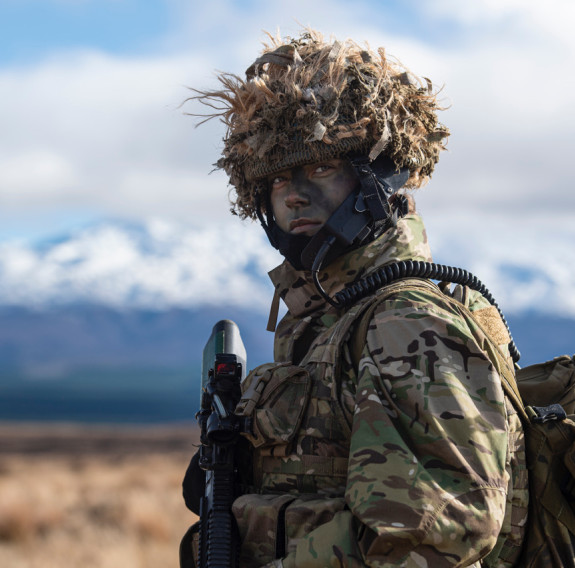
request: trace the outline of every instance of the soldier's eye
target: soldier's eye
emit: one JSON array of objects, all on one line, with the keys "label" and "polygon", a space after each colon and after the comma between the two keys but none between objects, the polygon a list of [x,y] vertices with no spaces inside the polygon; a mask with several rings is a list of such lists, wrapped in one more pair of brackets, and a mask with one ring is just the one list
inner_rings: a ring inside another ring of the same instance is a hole
[{"label": "soldier's eye", "polygon": [[314,168],[313,173],[315,175],[319,175],[327,173],[335,169],[336,167],[333,163],[327,162],[329,163],[323,163],[319,164]]},{"label": "soldier's eye", "polygon": [[286,183],[287,183],[288,179],[286,176],[279,175],[275,175],[277,176],[270,177],[268,181],[269,181],[270,187],[273,191],[273,189],[277,189],[281,187]]}]

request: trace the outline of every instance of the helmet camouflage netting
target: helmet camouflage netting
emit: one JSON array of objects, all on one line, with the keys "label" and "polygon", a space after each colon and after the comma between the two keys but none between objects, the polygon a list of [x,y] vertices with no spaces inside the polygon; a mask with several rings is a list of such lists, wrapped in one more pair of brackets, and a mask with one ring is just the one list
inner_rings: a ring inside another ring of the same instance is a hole
[{"label": "helmet camouflage netting", "polygon": [[389,59],[382,48],[373,53],[350,40],[325,42],[321,34],[313,30],[307,30],[296,39],[269,36],[272,45],[265,45],[263,53],[247,70],[245,80],[233,74],[223,73],[217,77],[224,89],[217,91],[197,91],[196,99],[220,112],[208,115],[207,119],[219,116],[227,127],[222,156],[216,166],[225,170],[236,193],[232,211],[244,218],[255,218],[257,181],[273,173],[307,163],[334,158],[353,152],[361,152],[373,160],[381,153],[388,155],[398,168],[408,166],[411,175],[405,187],[418,188],[430,178],[449,131],[438,122],[437,113],[440,109],[430,80],[417,78],[397,62]]}]

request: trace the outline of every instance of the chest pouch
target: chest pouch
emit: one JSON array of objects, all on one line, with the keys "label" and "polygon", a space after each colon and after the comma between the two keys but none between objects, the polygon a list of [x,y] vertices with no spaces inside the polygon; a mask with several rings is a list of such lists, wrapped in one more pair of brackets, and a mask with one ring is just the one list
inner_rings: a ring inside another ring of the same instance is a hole
[{"label": "chest pouch", "polygon": [[287,363],[282,364],[272,363],[255,368],[242,383],[242,396],[235,410],[236,415],[247,419],[249,426],[243,435],[258,449],[273,448],[273,454],[277,456],[286,456],[292,451],[291,444],[299,430],[310,399],[311,383],[308,371],[304,368]]}]

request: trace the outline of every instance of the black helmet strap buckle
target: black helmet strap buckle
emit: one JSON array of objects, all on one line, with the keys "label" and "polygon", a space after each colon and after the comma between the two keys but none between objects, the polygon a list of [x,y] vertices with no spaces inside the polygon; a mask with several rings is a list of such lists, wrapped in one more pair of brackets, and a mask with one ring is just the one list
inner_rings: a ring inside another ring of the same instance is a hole
[{"label": "black helmet strap buckle", "polygon": [[372,218],[375,221],[380,221],[389,218],[390,214],[390,208],[388,200],[393,190],[389,185],[377,178],[371,166],[368,158],[364,156],[361,156],[351,159],[351,163],[359,179],[361,186],[361,191],[364,201],[368,208]]}]

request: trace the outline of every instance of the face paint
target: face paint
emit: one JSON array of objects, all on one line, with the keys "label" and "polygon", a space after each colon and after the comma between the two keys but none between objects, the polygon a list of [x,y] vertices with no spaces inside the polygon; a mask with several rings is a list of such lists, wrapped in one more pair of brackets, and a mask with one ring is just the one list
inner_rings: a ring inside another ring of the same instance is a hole
[{"label": "face paint", "polygon": [[276,222],[280,229],[289,234],[311,236],[315,234],[344,200],[358,185],[358,178],[347,160],[334,159],[296,167],[273,174],[268,177],[271,204]]}]

